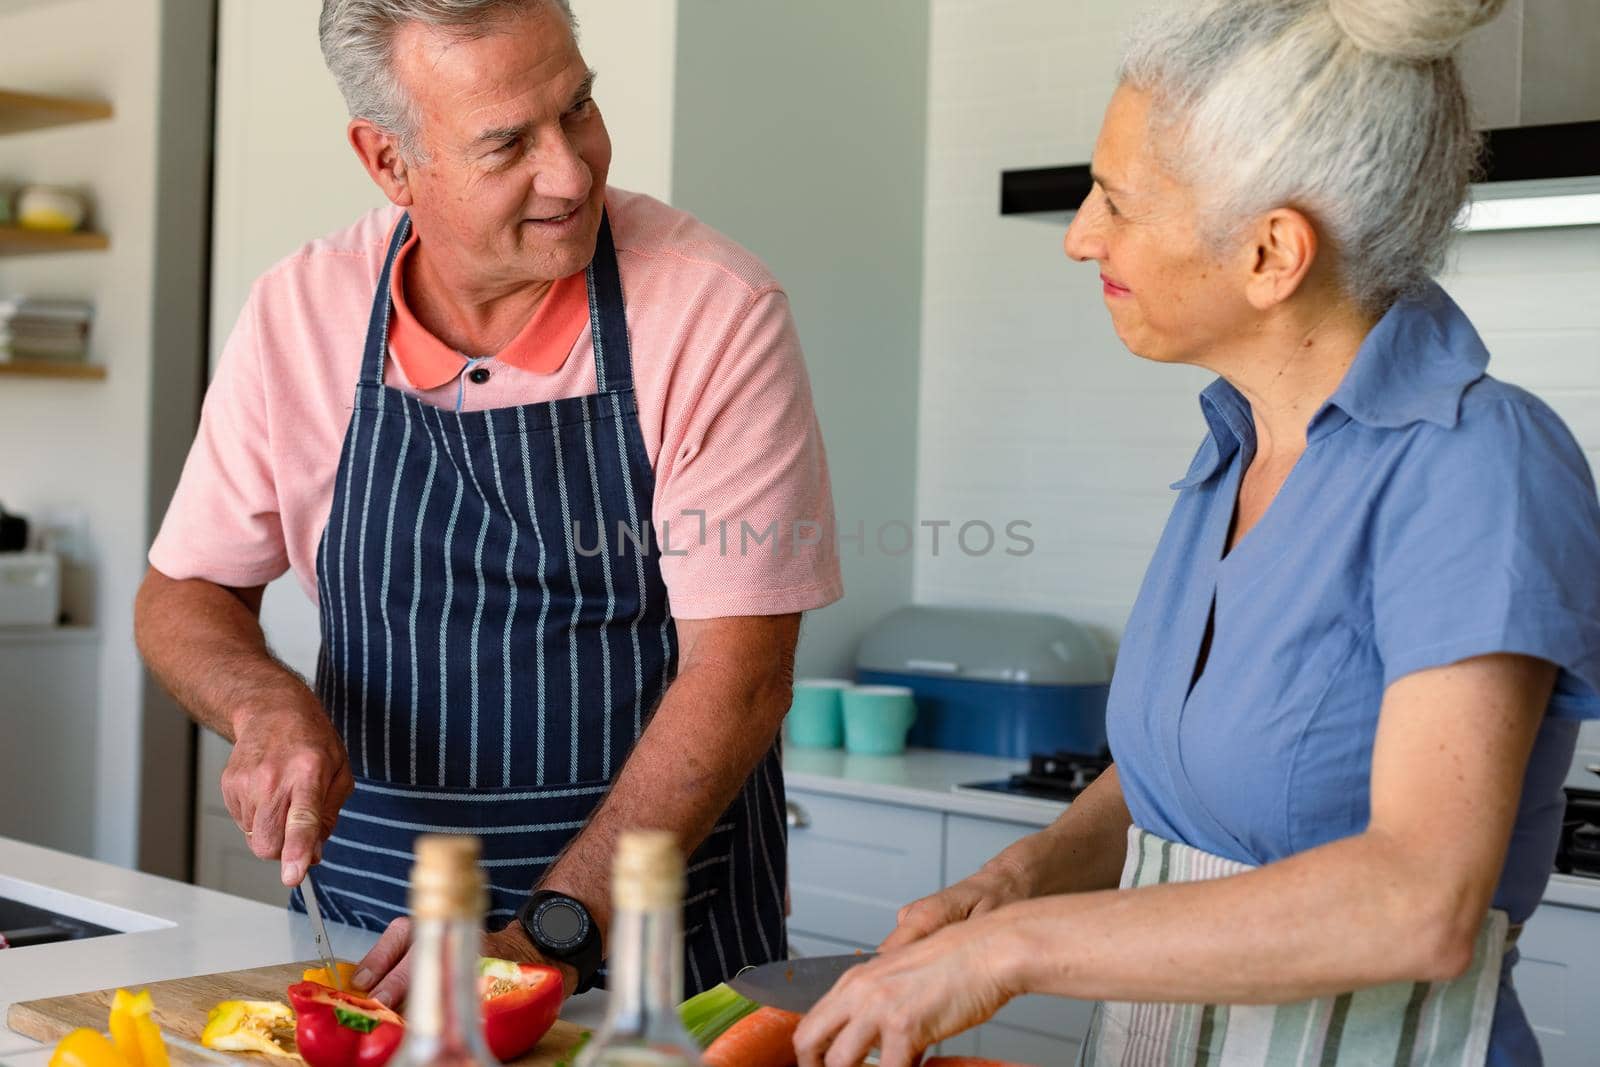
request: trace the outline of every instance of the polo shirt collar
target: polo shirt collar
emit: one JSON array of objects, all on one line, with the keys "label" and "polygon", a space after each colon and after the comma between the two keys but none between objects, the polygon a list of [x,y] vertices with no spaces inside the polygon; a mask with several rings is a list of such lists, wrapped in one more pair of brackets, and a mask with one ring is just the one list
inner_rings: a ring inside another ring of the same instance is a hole
[{"label": "polo shirt collar", "polygon": [[[1464,391],[1485,374],[1490,354],[1464,312],[1437,284],[1433,283],[1418,296],[1397,301],[1366,336],[1341,384],[1311,420],[1307,440],[1316,440],[1342,424],[1336,414],[1375,428],[1398,429],[1423,420],[1448,428],[1457,424]],[[1220,377],[1200,394],[1200,404],[1210,432],[1185,477],[1171,486],[1181,490],[1204,483],[1220,471],[1240,448],[1254,449],[1254,420],[1245,397]]]},{"label": "polo shirt collar", "polygon": [[[560,369],[589,320],[586,271],[556,280],[526,325],[503,350],[490,356],[498,362],[537,374],[551,374]],[[392,310],[389,338],[390,351],[407,383],[421,391],[436,389],[456,379],[472,360],[439,340],[417,320],[406,303],[404,283],[404,261],[415,249],[419,240],[415,230],[398,253],[391,271],[390,291]]]}]

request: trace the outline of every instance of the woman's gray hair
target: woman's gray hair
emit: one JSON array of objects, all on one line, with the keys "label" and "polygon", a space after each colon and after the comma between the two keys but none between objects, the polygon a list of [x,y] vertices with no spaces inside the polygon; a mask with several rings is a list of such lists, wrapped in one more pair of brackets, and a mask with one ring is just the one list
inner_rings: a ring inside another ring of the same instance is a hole
[{"label": "woman's gray hair", "polygon": [[1478,159],[1480,143],[1453,53],[1469,31],[1495,16],[1505,0],[1203,0],[1156,12],[1136,30],[1124,57],[1120,79],[1152,94],[1151,135],[1164,163],[1198,192],[1204,206],[1204,232],[1220,251],[1249,219],[1277,207],[1292,206],[1310,215],[1339,253],[1345,288],[1367,311],[1380,312],[1401,296],[1418,291],[1442,265]]},{"label": "woman's gray hair", "polygon": [[319,26],[320,43],[325,62],[338,84],[352,118],[362,117],[399,139],[402,154],[413,161],[424,159],[415,113],[394,72],[393,44],[400,27],[414,22],[450,30],[469,40],[491,34],[505,18],[548,4],[556,7],[576,33],[576,20],[568,0],[323,0]]}]

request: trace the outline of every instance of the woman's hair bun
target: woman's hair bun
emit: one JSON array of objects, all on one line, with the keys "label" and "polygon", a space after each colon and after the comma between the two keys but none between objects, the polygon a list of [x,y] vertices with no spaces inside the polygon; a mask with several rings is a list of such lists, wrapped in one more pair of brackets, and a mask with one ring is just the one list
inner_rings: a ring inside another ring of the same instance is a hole
[{"label": "woman's hair bun", "polygon": [[1369,53],[1405,61],[1427,62],[1450,56],[1473,29],[1492,20],[1504,6],[1505,0],[1327,0],[1329,10],[1335,22],[1358,47]]}]

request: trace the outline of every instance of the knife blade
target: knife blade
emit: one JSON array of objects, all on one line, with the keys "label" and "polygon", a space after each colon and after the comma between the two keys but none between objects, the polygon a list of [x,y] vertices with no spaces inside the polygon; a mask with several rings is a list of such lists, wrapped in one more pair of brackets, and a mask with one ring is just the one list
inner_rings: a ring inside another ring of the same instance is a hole
[{"label": "knife blade", "polygon": [[319,957],[335,989],[343,988],[324,922],[321,914],[309,869],[303,878],[301,888]]},{"label": "knife blade", "polygon": [[834,985],[845,972],[858,965],[876,958],[876,952],[844,955],[808,957],[775,962],[748,969],[729,980],[728,984],[742,996],[768,1006],[800,1014],[808,1012]]}]

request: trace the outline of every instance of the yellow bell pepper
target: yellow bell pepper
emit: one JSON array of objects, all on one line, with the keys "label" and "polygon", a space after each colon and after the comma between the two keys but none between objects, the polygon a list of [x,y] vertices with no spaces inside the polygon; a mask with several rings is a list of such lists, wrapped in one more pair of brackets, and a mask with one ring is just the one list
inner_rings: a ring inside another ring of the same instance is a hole
[{"label": "yellow bell pepper", "polygon": [[336,961],[337,982],[331,980],[328,970],[324,967],[306,969],[302,976],[302,981],[312,982],[325,986],[353,991],[353,977],[357,969],[355,964],[344,961]]},{"label": "yellow bell pepper", "polygon": [[125,1067],[124,1061],[112,1043],[99,1033],[87,1028],[79,1028],[69,1033],[58,1043],[49,1060],[49,1067]]},{"label": "yellow bell pepper", "polygon": [[110,1039],[85,1027],[69,1033],[57,1046],[50,1061],[51,1067],[170,1067],[170,1060],[159,1029],[152,1016],[153,1004],[146,990],[134,995],[120,988],[115,994],[109,1014]]},{"label": "yellow bell pepper", "polygon": [[152,1016],[153,1003],[147,990],[133,995],[120,988],[115,995],[110,1012],[109,1027],[113,1044],[128,1067],[169,1067],[169,1057],[159,1029]]},{"label": "yellow bell pepper", "polygon": [[212,1009],[201,1037],[201,1044],[208,1048],[224,1051],[254,1051],[282,1057],[295,1058],[294,1045],[295,1017],[289,1006],[280,1002],[235,1000],[221,1002]]}]

